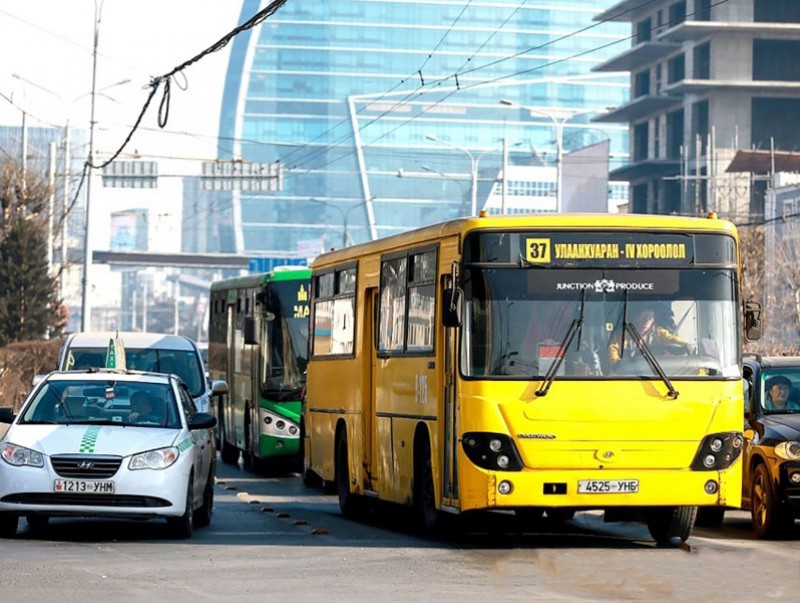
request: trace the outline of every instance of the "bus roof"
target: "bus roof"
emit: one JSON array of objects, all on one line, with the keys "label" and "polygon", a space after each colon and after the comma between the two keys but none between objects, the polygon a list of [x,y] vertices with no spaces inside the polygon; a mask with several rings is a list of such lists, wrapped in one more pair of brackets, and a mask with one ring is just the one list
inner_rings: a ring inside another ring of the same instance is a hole
[{"label": "bus roof", "polygon": [[388,251],[427,241],[433,241],[442,237],[463,234],[473,230],[490,229],[506,229],[511,230],[535,228],[558,230],[624,230],[685,232],[694,231],[717,232],[737,237],[737,229],[732,222],[718,218],[713,214],[708,217],[691,217],[671,215],[633,214],[598,214],[578,213],[511,215],[484,215],[460,218],[423,227],[319,255],[312,264],[312,269],[357,258],[365,254],[379,250]]},{"label": "bus roof", "polygon": [[278,282],[304,280],[310,280],[311,270],[308,266],[281,266],[270,272],[256,273],[219,280],[212,283],[210,289],[212,291],[225,290],[233,288],[248,288],[273,282]]}]

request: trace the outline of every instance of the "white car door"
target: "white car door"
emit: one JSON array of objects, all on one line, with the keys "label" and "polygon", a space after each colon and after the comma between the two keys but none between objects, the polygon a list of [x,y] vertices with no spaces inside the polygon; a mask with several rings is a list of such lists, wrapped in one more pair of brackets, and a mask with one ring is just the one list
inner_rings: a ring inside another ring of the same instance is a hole
[{"label": "white car door", "polygon": [[[194,457],[193,462],[194,470],[193,493],[196,507],[202,497],[211,464],[210,456],[213,448],[209,429],[191,430],[191,436],[194,442],[193,451]],[[194,401],[184,383],[179,384],[180,399],[187,421],[191,421],[197,411]]]}]

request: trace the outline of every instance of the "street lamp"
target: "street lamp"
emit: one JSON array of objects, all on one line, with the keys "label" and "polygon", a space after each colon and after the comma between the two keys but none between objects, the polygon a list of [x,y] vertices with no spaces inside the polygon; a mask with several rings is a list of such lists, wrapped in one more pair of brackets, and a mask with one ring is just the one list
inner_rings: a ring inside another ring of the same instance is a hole
[{"label": "street lamp", "polygon": [[457,145],[444,141],[432,135],[426,135],[425,138],[432,141],[451,148],[455,149],[464,153],[469,157],[471,173],[471,215],[473,216],[477,214],[477,194],[478,172],[478,164],[480,157],[476,158],[470,151]]},{"label": "street lamp", "polygon": [[345,210],[339,206],[326,200],[318,199],[312,197],[308,200],[337,210],[341,214],[343,227],[342,234],[342,247],[345,248],[348,246],[348,223],[349,215],[354,209],[366,205],[366,201],[360,201],[353,204]]},{"label": "street lamp", "polygon": [[589,113],[596,113],[597,109],[573,109],[557,107],[549,107],[545,108],[524,106],[510,100],[502,99],[499,102],[504,105],[528,110],[531,114],[545,117],[550,119],[555,127],[556,133],[556,213],[562,212],[562,186],[563,172],[562,168],[563,158],[563,136],[564,126],[569,120],[578,115]]},{"label": "street lamp", "polygon": [[[458,185],[461,191],[462,206],[461,210],[466,214],[467,208],[464,207],[466,195],[462,178],[458,175],[448,174],[425,165],[421,165],[420,167],[423,172],[437,175],[436,179],[453,181]],[[400,178],[415,178],[434,179],[426,174],[416,173],[407,173],[402,167],[397,170],[396,176]]]}]

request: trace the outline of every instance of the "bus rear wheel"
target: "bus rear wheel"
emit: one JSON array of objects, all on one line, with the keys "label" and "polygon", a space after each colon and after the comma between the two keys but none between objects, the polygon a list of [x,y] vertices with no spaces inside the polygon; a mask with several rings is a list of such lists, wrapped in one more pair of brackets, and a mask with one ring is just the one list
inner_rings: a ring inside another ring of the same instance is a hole
[{"label": "bus rear wheel", "polygon": [[691,533],[696,518],[697,506],[677,506],[675,507],[665,507],[649,509],[646,513],[646,521],[649,532],[659,546],[678,546],[687,540]]},{"label": "bus rear wheel", "polygon": [[338,496],[340,509],[343,515],[351,518],[357,516],[357,505],[356,496],[350,489],[350,481],[347,438],[346,434],[342,431],[337,438],[335,452],[335,474],[336,488]]},{"label": "bus rear wheel", "polygon": [[441,528],[441,520],[440,513],[436,507],[431,455],[431,447],[427,436],[421,436],[415,449],[414,460],[413,499],[415,513],[418,526],[426,532],[436,534]]},{"label": "bus rear wheel", "polygon": [[228,464],[237,464],[239,455],[237,449],[228,442],[225,433],[226,427],[224,417],[224,406],[221,401],[219,405],[218,420],[219,444],[219,448],[222,462]]}]

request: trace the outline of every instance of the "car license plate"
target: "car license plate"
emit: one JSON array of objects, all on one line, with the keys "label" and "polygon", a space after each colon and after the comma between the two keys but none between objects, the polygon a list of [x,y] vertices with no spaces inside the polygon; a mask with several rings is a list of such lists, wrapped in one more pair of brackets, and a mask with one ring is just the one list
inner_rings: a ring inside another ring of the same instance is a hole
[{"label": "car license plate", "polygon": [[114,481],[80,480],[63,480],[59,479],[54,481],[54,492],[59,493],[73,493],[96,494],[114,494]]},{"label": "car license plate", "polygon": [[600,493],[637,493],[639,490],[639,484],[638,480],[632,479],[627,480],[579,480],[578,485],[578,493],[585,493],[589,494]]}]

